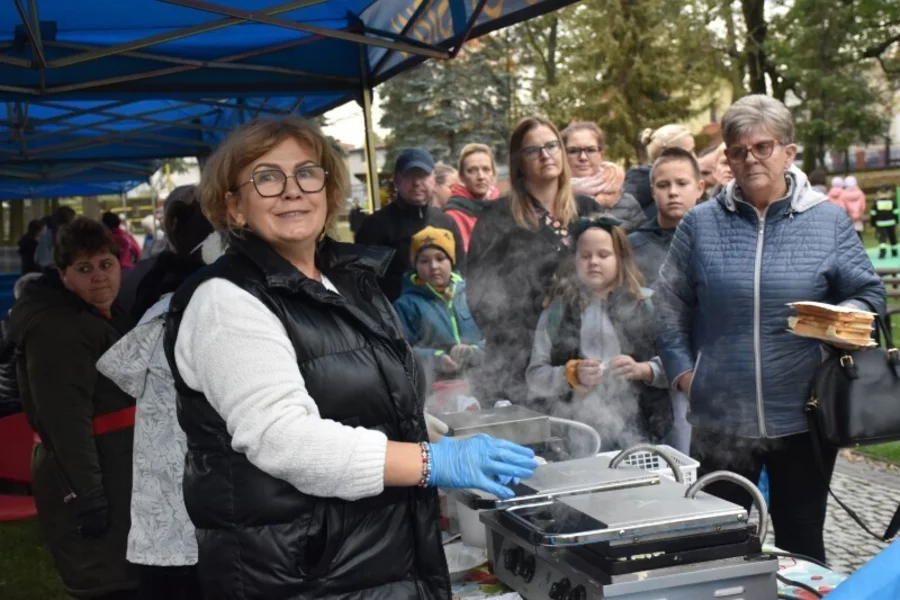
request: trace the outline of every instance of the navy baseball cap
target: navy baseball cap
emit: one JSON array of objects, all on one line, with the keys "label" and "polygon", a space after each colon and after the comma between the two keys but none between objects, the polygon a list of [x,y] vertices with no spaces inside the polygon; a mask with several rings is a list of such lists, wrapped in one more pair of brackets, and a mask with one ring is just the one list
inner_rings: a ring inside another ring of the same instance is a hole
[{"label": "navy baseball cap", "polygon": [[395,168],[394,172],[398,174],[403,174],[413,168],[418,168],[430,174],[434,171],[434,159],[428,151],[422,148],[407,148],[402,151],[395,162]]}]

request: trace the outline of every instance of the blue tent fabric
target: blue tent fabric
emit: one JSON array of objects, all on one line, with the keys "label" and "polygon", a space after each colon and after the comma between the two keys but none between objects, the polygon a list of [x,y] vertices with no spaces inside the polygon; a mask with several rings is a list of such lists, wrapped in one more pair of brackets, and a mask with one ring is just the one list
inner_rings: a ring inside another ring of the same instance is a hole
[{"label": "blue tent fabric", "polygon": [[900,598],[900,540],[893,543],[863,566],[831,592],[827,596],[829,600],[883,600]]},{"label": "blue tent fabric", "polygon": [[[424,56],[449,56],[467,39],[558,8],[575,0],[303,0],[266,6],[255,0],[148,0],[73,2],[69,0],[35,0],[36,14],[20,15],[15,3],[0,3],[0,22],[8,25],[0,31],[0,95],[6,99],[144,100],[149,98],[196,99],[247,97],[304,96],[303,114],[317,114],[357,97],[362,86],[373,87],[398,72],[424,60]],[[378,47],[386,42],[401,42],[407,51]],[[332,35],[352,36],[348,39],[333,39]]]},{"label": "blue tent fabric", "polygon": [[141,180],[128,180],[124,181],[110,181],[102,183],[76,183],[62,181],[49,183],[27,184],[0,183],[0,200],[19,200],[27,198],[43,198],[85,196],[110,195],[116,195],[125,193],[145,182]]}]

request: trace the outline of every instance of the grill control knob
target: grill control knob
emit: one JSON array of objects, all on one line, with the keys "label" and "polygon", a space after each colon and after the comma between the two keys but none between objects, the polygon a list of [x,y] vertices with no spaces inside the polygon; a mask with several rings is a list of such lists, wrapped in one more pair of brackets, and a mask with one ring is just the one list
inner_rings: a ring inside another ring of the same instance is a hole
[{"label": "grill control knob", "polygon": [[574,588],[570,592],[568,600],[587,600],[587,593],[586,589],[583,585],[579,585]]},{"label": "grill control knob", "polygon": [[520,564],[518,573],[526,583],[530,583],[534,578],[536,567],[536,561],[534,555],[528,555],[523,558]]},{"label": "grill control knob", "polygon": [[552,584],[548,595],[551,600],[568,600],[568,595],[571,589],[571,584],[567,577]]},{"label": "grill control knob", "polygon": [[507,571],[515,575],[517,573],[524,554],[523,550],[517,547],[513,547],[506,550],[504,554],[504,566]]}]

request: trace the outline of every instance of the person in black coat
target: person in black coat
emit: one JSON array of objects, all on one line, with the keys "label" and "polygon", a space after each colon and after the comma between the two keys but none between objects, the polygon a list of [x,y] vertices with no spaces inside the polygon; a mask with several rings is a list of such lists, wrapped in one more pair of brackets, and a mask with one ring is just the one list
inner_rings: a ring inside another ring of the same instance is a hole
[{"label": "person in black coat", "polygon": [[483,405],[499,398],[525,403],[528,394],[525,377],[535,329],[554,275],[566,253],[569,224],[579,217],[599,211],[599,205],[591,198],[572,195],[569,166],[562,150],[562,139],[554,125],[544,118],[533,116],[521,121],[512,134],[510,144],[510,174],[512,189],[509,196],[497,200],[486,209],[474,229],[469,249],[468,276],[469,306],[486,340],[485,363],[475,382],[476,395]]},{"label": "person in black coat", "polygon": [[401,152],[395,163],[394,179],[397,195],[394,201],[365,219],[355,237],[356,244],[390,247],[395,251],[387,271],[378,283],[390,302],[396,301],[402,292],[403,274],[412,269],[409,256],[411,238],[424,227],[430,226],[451,231],[456,241],[456,271],[464,276],[466,267],[465,250],[460,232],[453,218],[430,204],[435,190],[434,162],[429,152],[420,148],[408,148]]},{"label": "person in black coat", "polygon": [[343,205],[344,164],[314,125],[293,117],[253,121],[234,131],[206,163],[200,188],[203,211],[229,242],[225,256],[191,276],[171,298],[163,345],[178,394],[178,420],[188,439],[183,488],[186,509],[197,530],[199,574],[205,597],[218,599],[279,598],[338,600],[450,600],[450,579],[440,537],[437,487],[473,487],[508,499],[514,493],[502,483],[532,476],[536,463],[531,450],[483,435],[459,440],[447,437],[431,444],[423,411],[424,377],[393,308],[375,283],[390,259],[389,250],[336,242],[327,235]]},{"label": "person in black coat", "polygon": [[41,220],[34,220],[30,221],[26,232],[18,243],[18,252],[21,262],[21,271],[22,275],[33,272],[38,272],[41,270],[35,261],[34,255],[39,243],[39,239],[47,228],[49,223],[49,217]]}]

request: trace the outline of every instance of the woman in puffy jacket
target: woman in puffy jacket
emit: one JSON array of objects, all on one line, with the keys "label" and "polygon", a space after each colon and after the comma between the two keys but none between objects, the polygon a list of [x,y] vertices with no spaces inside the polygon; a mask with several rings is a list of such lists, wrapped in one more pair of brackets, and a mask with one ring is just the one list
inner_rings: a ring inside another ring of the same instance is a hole
[{"label": "woman in puffy jacket", "polygon": [[[660,325],[658,349],[670,382],[689,396],[691,424],[695,427],[692,452],[701,462],[701,474],[725,468],[757,481],[764,465],[769,475],[771,513],[775,531],[775,544],[783,549],[824,560],[823,530],[829,477],[819,471],[804,411],[810,382],[823,357],[819,341],[789,334],[786,326],[791,302],[810,301],[849,305],[877,312],[885,308],[884,288],[846,214],[810,186],[805,175],[792,164],[797,152],[791,113],[780,101],[765,96],[749,95],[734,103],[723,116],[722,128],[728,161],[735,178],[719,195],[689,211],[679,225],[657,284]],[[707,491],[748,507],[751,499],[742,490],[726,483],[708,486]],[[832,469],[837,451],[830,451],[819,459]]]},{"label": "woman in puffy jacket", "polygon": [[438,487],[474,487],[508,499],[514,493],[506,486],[514,477],[529,478],[536,465],[531,450],[486,436],[430,442],[423,413],[424,377],[392,307],[377,285],[392,258],[388,250],[336,242],[327,235],[343,207],[344,164],[314,125],[294,117],[253,121],[233,131],[205,164],[200,186],[201,205],[214,227],[226,236],[227,250],[219,260],[191,275],[170,300],[163,343],[178,395],[178,418],[188,441],[183,483],[185,506],[197,531],[199,576],[205,597],[219,600],[256,598],[450,600],[450,580],[439,531]]},{"label": "woman in puffy jacket", "polygon": [[854,229],[861,238],[864,230],[864,222],[867,204],[865,194],[858,186],[857,179],[853,176],[848,176],[845,181],[845,187],[841,194],[840,199],[853,225]]},{"label": "woman in puffy jacket", "polygon": [[827,193],[828,200],[837,206],[844,208],[844,204],[842,199],[842,195],[846,184],[844,179],[840,177],[834,177],[831,181],[831,186]]}]

